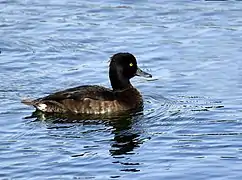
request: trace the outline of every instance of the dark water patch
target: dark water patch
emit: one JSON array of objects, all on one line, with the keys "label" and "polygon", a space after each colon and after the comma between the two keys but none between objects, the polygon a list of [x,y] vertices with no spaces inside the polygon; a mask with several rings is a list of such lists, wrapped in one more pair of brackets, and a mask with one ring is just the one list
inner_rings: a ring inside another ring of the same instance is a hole
[{"label": "dark water patch", "polygon": [[[233,1],[165,1],[161,3],[155,0],[149,1],[74,1],[15,1],[0,1],[1,8],[0,27],[0,80],[0,142],[1,178],[12,179],[160,179],[238,179],[241,175],[241,82],[241,17],[241,3]],[[148,70],[154,77],[151,81],[137,78],[132,79],[132,83],[142,93],[145,104],[143,113],[123,118],[119,117],[114,120],[103,118],[79,120],[68,118],[29,117],[33,111],[20,103],[23,97],[36,98],[70,87],[88,84],[95,84],[110,87],[108,76],[108,61],[110,56],[117,52],[130,52],[135,54],[141,67]]]}]

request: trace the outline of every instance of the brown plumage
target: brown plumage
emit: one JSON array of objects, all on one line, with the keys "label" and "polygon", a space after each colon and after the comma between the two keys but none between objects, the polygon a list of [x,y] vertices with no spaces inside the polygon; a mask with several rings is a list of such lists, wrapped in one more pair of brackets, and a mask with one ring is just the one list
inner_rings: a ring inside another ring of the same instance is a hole
[{"label": "brown plumage", "polygon": [[112,85],[113,89],[109,89],[104,87],[93,85],[89,85],[81,86],[54,93],[42,98],[39,98],[35,100],[23,100],[22,103],[33,106],[37,109],[43,112],[52,113],[62,113],[85,114],[108,114],[128,111],[131,110],[137,110],[143,108],[143,102],[141,94],[131,84],[129,80],[136,75],[140,75],[148,77],[151,77],[151,75],[142,71],[137,67],[137,63],[135,58],[132,54],[126,53],[119,53],[114,55],[111,59],[109,73],[110,80]]}]

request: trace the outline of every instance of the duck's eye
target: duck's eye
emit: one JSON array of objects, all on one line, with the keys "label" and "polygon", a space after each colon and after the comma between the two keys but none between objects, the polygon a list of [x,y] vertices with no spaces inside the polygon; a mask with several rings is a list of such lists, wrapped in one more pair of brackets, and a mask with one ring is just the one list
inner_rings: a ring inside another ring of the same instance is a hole
[{"label": "duck's eye", "polygon": [[129,66],[132,67],[133,65],[133,63],[130,63]]}]

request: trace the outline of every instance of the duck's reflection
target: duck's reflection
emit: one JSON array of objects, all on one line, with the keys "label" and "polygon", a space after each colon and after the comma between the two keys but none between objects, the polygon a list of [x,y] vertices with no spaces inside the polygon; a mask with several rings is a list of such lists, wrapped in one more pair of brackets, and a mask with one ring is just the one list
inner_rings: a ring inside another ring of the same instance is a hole
[{"label": "duck's reflection", "polygon": [[121,155],[125,154],[130,153],[135,149],[133,148],[139,147],[140,142],[138,139],[140,135],[141,131],[133,126],[139,119],[143,115],[139,114],[140,115],[131,117],[133,116],[120,117],[118,120],[114,121],[110,121],[109,123],[114,129],[113,133],[114,135],[113,141],[111,145],[110,152],[111,155],[115,157]]},{"label": "duck's reflection", "polygon": [[[34,121],[43,121],[48,124],[51,124],[51,128],[61,128],[66,127],[62,125],[68,124],[67,126],[74,123],[78,123],[82,125],[98,125],[103,124],[106,126],[112,127],[112,134],[114,134],[114,138],[111,141],[109,153],[115,158],[119,158],[122,154],[123,155],[130,153],[131,154],[135,148],[139,147],[142,142],[139,138],[142,132],[142,128],[138,125],[140,120],[144,117],[142,112],[136,113],[129,113],[121,115],[113,116],[106,116],[98,117],[94,115],[80,115],[76,116],[72,115],[48,114],[38,111],[34,111],[31,116],[25,117],[27,119],[31,118],[32,120],[34,117]],[[53,127],[53,124],[57,125]]]}]

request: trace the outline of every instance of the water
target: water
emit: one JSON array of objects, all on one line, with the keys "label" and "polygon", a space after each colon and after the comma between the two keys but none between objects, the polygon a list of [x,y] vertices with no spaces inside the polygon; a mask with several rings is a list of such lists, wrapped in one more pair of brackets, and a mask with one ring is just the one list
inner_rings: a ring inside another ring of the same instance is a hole
[{"label": "water", "polygon": [[[242,135],[242,83],[241,79],[242,75],[241,47],[242,37],[241,15],[242,5],[240,1],[125,1],[75,1],[71,0],[59,1],[0,0],[0,77],[1,81],[0,86],[0,179],[151,179],[241,179],[242,157],[241,139]],[[136,55],[140,67],[153,75],[153,80],[134,78],[131,82],[142,92],[145,104],[143,114],[112,120],[93,120],[73,122],[49,121],[33,118],[27,118],[34,110],[20,103],[21,98],[31,97],[37,98],[58,90],[86,84],[96,84],[110,87],[108,76],[108,61],[110,56],[118,52],[130,52]]]}]

